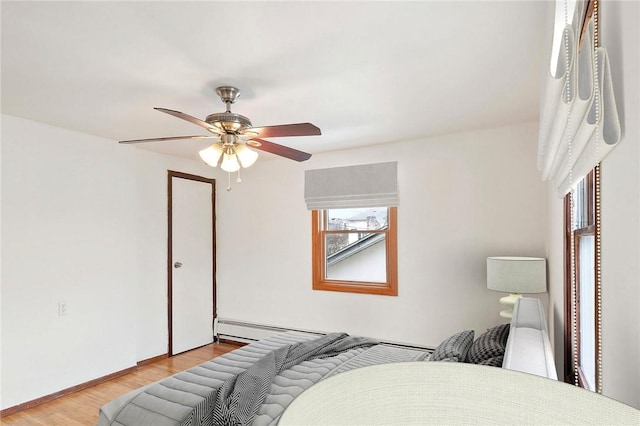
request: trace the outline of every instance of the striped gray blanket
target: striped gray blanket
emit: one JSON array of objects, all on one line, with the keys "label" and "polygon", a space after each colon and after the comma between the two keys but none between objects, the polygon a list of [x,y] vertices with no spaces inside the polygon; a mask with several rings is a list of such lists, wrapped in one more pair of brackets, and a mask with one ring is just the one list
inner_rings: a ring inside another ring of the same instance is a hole
[{"label": "striped gray blanket", "polygon": [[301,362],[311,359],[331,357],[354,348],[370,347],[376,345],[377,341],[366,338],[349,336],[343,333],[332,333],[315,340],[288,345],[277,349],[269,353],[259,360],[251,367],[242,373],[226,381],[218,393],[213,416],[215,426],[246,426],[252,423],[268,392],[277,374]]},{"label": "striped gray blanket", "polygon": [[327,377],[364,366],[392,362],[424,361],[429,353],[422,350],[396,347],[383,344],[374,344],[370,339],[351,337],[341,334],[331,334],[318,338],[317,334],[286,332],[250,344],[215,358],[200,365],[119,397],[101,407],[97,426],[210,426],[214,424],[264,426],[274,426],[282,413],[292,400],[305,390]]}]

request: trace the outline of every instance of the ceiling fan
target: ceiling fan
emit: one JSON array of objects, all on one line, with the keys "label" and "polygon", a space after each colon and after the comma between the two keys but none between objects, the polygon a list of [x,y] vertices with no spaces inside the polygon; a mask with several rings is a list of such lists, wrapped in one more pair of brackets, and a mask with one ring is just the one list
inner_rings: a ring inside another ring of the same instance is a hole
[{"label": "ceiling fan", "polygon": [[320,129],[311,123],[302,123],[257,127],[253,127],[249,118],[239,114],[231,112],[230,105],[234,103],[239,96],[240,92],[236,87],[228,86],[217,87],[216,92],[226,105],[226,111],[208,115],[204,121],[184,113],[178,111],[162,108],[154,109],[193,123],[207,130],[212,135],[179,136],[119,141],[123,144],[129,144],[186,139],[218,139],[211,146],[199,152],[200,156],[208,165],[215,167],[219,164],[222,169],[228,172],[234,172],[250,166],[256,161],[258,154],[249,147],[301,162],[309,159],[311,154],[261,139],[267,137],[285,137],[321,135]]}]

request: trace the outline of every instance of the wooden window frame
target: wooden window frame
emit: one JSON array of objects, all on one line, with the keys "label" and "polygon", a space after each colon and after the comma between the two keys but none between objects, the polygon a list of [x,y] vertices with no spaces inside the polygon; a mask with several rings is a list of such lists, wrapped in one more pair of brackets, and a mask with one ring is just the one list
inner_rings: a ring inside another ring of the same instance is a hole
[{"label": "wooden window frame", "polygon": [[[565,218],[565,295],[564,312],[564,378],[566,383],[574,383],[584,388],[597,392],[601,392],[601,361],[600,357],[601,349],[601,328],[599,312],[599,294],[601,286],[599,272],[599,218],[600,198],[599,189],[600,171],[598,166],[585,177],[587,186],[586,197],[587,213],[586,217],[587,223],[580,228],[572,229],[572,206],[571,193],[567,194],[564,204]],[[595,363],[595,390],[589,387],[580,362],[581,358],[580,313],[581,302],[580,297],[580,276],[579,272],[580,258],[580,239],[587,236],[594,236],[594,257],[593,261],[594,273],[594,323],[595,351],[594,355]],[[572,291],[575,291],[575,318],[574,320],[573,298]],[[575,263],[572,263],[571,250],[572,241],[574,254]],[[573,290],[572,273],[575,277],[575,288]]]},{"label": "wooden window frame", "polygon": [[312,210],[312,251],[313,289],[366,294],[396,296],[398,292],[397,267],[397,207],[388,207],[388,229],[376,231],[366,231],[385,234],[386,256],[386,270],[387,278],[385,283],[358,281],[334,280],[326,279],[325,244],[325,234],[338,233],[345,231],[330,231],[323,228],[321,221],[323,214],[318,210]]}]

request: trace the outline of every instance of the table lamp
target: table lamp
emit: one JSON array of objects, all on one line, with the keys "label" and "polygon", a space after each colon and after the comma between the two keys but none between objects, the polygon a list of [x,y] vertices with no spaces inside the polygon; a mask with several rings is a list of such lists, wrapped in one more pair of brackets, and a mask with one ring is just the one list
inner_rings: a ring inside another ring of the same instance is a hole
[{"label": "table lamp", "polygon": [[544,258],[526,257],[487,257],[487,288],[496,291],[510,293],[510,295],[501,298],[500,303],[507,305],[508,308],[500,312],[500,316],[504,318],[512,318],[513,308],[517,299],[521,297],[523,293],[527,294],[532,293],[544,293],[546,290],[546,262]]}]

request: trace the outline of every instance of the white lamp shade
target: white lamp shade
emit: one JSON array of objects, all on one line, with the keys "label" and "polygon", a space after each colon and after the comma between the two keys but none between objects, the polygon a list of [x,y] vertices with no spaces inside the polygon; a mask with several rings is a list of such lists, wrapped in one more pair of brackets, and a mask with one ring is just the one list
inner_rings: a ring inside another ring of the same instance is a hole
[{"label": "white lamp shade", "polygon": [[222,170],[223,170],[227,172],[234,172],[240,169],[240,165],[238,161],[237,157],[234,153],[230,154],[229,154],[224,153],[223,158],[221,166]]},{"label": "white lamp shade", "polygon": [[242,167],[245,168],[249,167],[254,164],[258,157],[258,153],[256,151],[252,150],[245,145],[240,144],[235,147],[235,151],[239,161]]},{"label": "white lamp shade", "polygon": [[542,293],[546,291],[546,262],[544,258],[524,257],[487,257],[487,287],[491,290],[515,294],[532,293]]},{"label": "white lamp shade", "polygon": [[207,148],[198,152],[202,160],[207,164],[212,167],[216,167],[219,160],[223,152],[223,151],[220,145],[216,143]]}]

